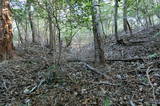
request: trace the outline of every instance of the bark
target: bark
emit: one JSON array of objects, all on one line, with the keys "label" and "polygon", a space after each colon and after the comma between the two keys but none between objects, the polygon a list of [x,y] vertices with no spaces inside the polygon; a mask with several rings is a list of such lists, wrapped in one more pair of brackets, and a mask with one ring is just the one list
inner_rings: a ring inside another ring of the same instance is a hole
[{"label": "bark", "polygon": [[[25,28],[24,29],[25,30],[25,42],[27,42],[28,41],[28,22],[27,19],[25,20]],[[27,18],[27,17],[26,17]]]},{"label": "bark", "polygon": [[152,27],[152,23],[151,16],[148,16],[149,23]]},{"label": "bark", "polygon": [[101,35],[100,31],[100,27],[99,16],[98,11],[97,13],[98,7],[97,8],[98,4],[97,3],[99,2],[97,0],[93,0],[92,3],[93,7],[92,8],[92,19],[93,31],[94,39],[95,53],[95,61],[100,63],[103,64],[105,63],[105,59],[104,52],[102,48],[102,41],[101,37],[100,33]]},{"label": "bark", "polygon": [[132,34],[132,29],[127,18],[127,0],[123,0],[123,23],[124,31],[127,33],[129,30],[131,36]]},{"label": "bark", "polygon": [[126,4],[127,0],[123,0],[123,24],[124,30],[127,34],[127,8]]},{"label": "bark", "polygon": [[[99,15],[99,19],[101,28],[101,32],[102,38],[106,38],[104,37],[107,36],[104,29],[105,29],[103,23],[102,17],[101,16],[102,12],[100,6],[98,7],[98,11],[97,11]],[[98,0],[98,2],[100,5],[102,1],[100,0]]]},{"label": "bark", "polygon": [[51,18],[49,10],[48,11],[48,15],[49,29],[49,38],[50,36],[49,43],[50,47],[52,50],[54,46],[53,42],[53,38],[54,34],[53,36],[53,31],[52,18]]},{"label": "bark", "polygon": [[23,43],[23,39],[21,33],[18,21],[16,19],[15,21],[18,32],[18,36],[21,43],[22,44]]},{"label": "bark", "polygon": [[128,20],[126,20],[127,26],[128,31],[129,29],[130,35],[132,35],[132,29],[130,25]]},{"label": "bark", "polygon": [[61,34],[61,30],[60,25],[58,20],[59,20],[58,14],[59,10],[58,12],[58,7],[56,7],[61,5],[57,3],[59,2],[55,2],[54,6],[55,4],[55,6],[53,14],[53,17],[55,21],[55,25],[57,30],[58,40],[58,49],[59,47],[58,59],[57,64],[60,65],[61,61],[62,49],[62,45]]},{"label": "bark", "polygon": [[58,18],[59,17],[55,16],[56,23],[56,27],[58,31],[58,43],[59,49],[58,62],[57,61],[58,65],[60,65],[61,61],[62,49],[62,45],[61,34],[61,30],[58,22]]},{"label": "bark", "polygon": [[39,27],[40,23],[40,21],[38,17],[37,20],[37,34],[39,38],[40,32],[40,25]]},{"label": "bark", "polygon": [[33,14],[31,10],[31,2],[26,1],[28,2],[28,7],[29,5],[28,10],[29,21],[32,33],[32,42],[36,42],[36,30],[35,25],[33,21]]},{"label": "bark", "polygon": [[[79,31],[78,31],[74,33],[72,31],[69,37],[65,37],[66,44],[65,48],[69,48],[67,47],[71,46],[72,41],[74,37]],[[71,30],[72,30],[72,29],[71,28]]]},{"label": "bark", "polygon": [[147,19],[147,17],[145,17],[145,23],[146,27],[144,28],[148,29],[149,27],[149,23]]},{"label": "bark", "polygon": [[117,19],[118,13],[118,0],[115,0],[115,5],[114,10],[115,8],[114,19],[114,26],[115,36],[117,43],[119,42],[118,31]]},{"label": "bark", "polygon": [[55,26],[53,24],[52,13],[51,9],[52,10],[49,4],[47,3],[49,2],[46,2],[46,6],[48,18],[49,28],[49,43],[50,49],[53,49],[55,53],[56,49],[56,35]]},{"label": "bark", "polygon": [[141,25],[142,26],[145,28],[145,25],[143,24],[139,15],[139,9],[138,4],[139,6],[139,2],[140,1],[136,0],[136,11],[137,23],[139,22]]},{"label": "bark", "polygon": [[12,42],[13,38],[12,23],[11,17],[11,13],[9,4],[9,0],[0,0],[0,59],[3,60],[8,59],[14,56],[14,52],[13,51],[14,47],[13,46],[13,40]]}]

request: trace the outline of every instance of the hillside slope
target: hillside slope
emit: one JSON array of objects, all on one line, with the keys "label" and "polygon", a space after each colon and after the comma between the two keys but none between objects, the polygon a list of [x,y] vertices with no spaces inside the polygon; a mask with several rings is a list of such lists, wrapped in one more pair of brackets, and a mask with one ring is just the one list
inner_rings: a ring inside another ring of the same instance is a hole
[{"label": "hillside slope", "polygon": [[[114,42],[114,37],[108,37],[104,45],[106,58],[111,61],[104,66],[99,65],[88,62],[66,62],[66,59],[64,58],[63,59],[61,66],[56,65],[53,61],[54,56],[49,49],[42,47],[38,45],[32,45],[22,46],[17,48],[17,52],[18,58],[0,63],[0,106],[7,105],[19,106],[20,105],[45,106],[103,106],[105,103],[113,106],[132,105],[139,105],[160,104],[160,63],[159,59],[160,53],[160,28],[159,26],[153,27],[148,30],[143,30],[136,33],[132,36],[124,35],[120,37],[123,38],[126,45],[119,45]],[[82,48],[84,52],[78,53],[83,57],[79,57],[79,59],[93,59],[93,46],[89,46]],[[69,55],[71,55],[72,59],[78,58],[71,52]],[[65,52],[63,56],[68,58]],[[129,60],[131,61],[124,61]]]}]

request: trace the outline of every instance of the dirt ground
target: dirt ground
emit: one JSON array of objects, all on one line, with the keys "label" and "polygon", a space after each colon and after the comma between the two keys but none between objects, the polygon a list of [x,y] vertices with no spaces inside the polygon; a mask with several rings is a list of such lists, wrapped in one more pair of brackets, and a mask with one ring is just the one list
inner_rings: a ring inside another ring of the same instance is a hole
[{"label": "dirt ground", "polygon": [[[14,59],[5,61],[0,63],[0,106],[145,106],[149,105],[158,106],[160,103],[160,31],[160,27],[159,26],[153,27],[147,30],[142,30],[133,34],[132,36],[127,35],[125,34],[120,37],[124,39],[125,45],[120,45],[115,43],[114,37],[108,37],[105,42],[104,47],[106,59],[109,61],[104,66],[91,63],[86,60],[93,59],[93,47],[88,45],[89,46],[82,47],[83,51],[87,50],[86,52],[74,51],[67,53],[63,52],[62,61],[62,65],[55,65],[54,61],[56,56],[47,48],[34,44],[27,44],[19,46],[16,50],[18,56]],[[75,62],[67,62],[67,59],[77,59],[76,55],[73,55],[76,53],[82,55],[78,58],[85,61],[81,62],[79,61]]]}]

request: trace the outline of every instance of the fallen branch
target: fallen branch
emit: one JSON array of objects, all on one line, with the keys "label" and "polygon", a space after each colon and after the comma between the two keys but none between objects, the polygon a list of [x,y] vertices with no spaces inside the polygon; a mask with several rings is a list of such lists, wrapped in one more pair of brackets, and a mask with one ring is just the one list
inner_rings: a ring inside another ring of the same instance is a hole
[{"label": "fallen branch", "polygon": [[148,81],[152,89],[152,93],[154,101],[156,101],[155,90],[154,86],[151,81],[150,78],[149,73],[151,72],[150,68],[152,67],[148,67],[147,72],[146,70],[146,75],[148,79]]},{"label": "fallen branch", "polygon": [[116,84],[108,82],[109,81],[101,81],[99,82],[92,82],[93,84],[102,85],[107,85],[116,86],[120,86],[120,84]]},{"label": "fallen branch", "polygon": [[[112,62],[116,61],[129,62],[145,62],[143,61],[147,59],[144,58],[131,58],[127,59],[107,59],[106,62]],[[90,63],[94,63],[96,61],[90,60],[86,60],[74,59],[70,59],[66,61],[69,62],[81,62]]]},{"label": "fallen branch", "polygon": [[110,61],[110,62],[114,61],[118,61],[129,62],[138,62],[136,61],[140,62],[144,62],[144,59],[142,58],[131,58],[127,59],[109,59],[105,61]]},{"label": "fallen branch", "polygon": [[47,80],[41,80],[39,84],[34,86],[31,90],[27,89],[24,90],[25,95],[26,94],[30,94],[35,91],[39,88],[40,88],[40,86]]},{"label": "fallen branch", "polygon": [[131,99],[129,102],[131,106],[136,106]]},{"label": "fallen branch", "polygon": [[91,63],[95,63],[94,62],[93,60],[86,60],[74,59],[68,59],[67,62],[82,62],[89,63],[87,62]]},{"label": "fallen branch", "polygon": [[86,63],[83,63],[83,64],[87,69],[88,70],[92,71],[93,72],[106,78],[108,78],[108,76],[107,76],[103,73],[98,70],[99,69],[94,68]]}]

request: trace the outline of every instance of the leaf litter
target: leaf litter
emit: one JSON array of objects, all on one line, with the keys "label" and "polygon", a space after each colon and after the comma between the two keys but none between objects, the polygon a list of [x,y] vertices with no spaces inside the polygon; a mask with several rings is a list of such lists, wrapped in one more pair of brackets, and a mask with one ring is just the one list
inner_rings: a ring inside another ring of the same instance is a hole
[{"label": "leaf litter", "polygon": [[[138,61],[129,62],[119,61],[113,61],[103,66],[98,65],[90,62],[83,64],[85,62],[67,62],[67,53],[64,53],[62,57],[62,64],[59,66],[55,64],[54,60],[56,56],[47,48],[41,46],[37,44],[30,44],[22,45],[16,49],[17,51],[17,58],[11,60],[7,60],[0,63],[0,105],[9,106],[29,105],[34,106],[116,106],[129,105],[131,106],[156,105],[160,104],[160,64],[158,54],[160,54],[160,40],[159,36],[154,37],[159,30],[157,27],[155,28],[151,28],[147,32],[143,30],[134,34],[130,39],[127,43],[133,42],[129,46],[117,45],[111,40],[107,40],[105,43],[105,53],[107,59],[141,58],[145,61],[142,62]],[[83,58],[91,58],[92,54],[82,54]],[[140,41],[141,43],[134,45],[134,41]],[[93,70],[88,69],[85,64],[89,65]],[[141,42],[142,39],[147,42]],[[93,51],[91,46],[90,51]],[[100,72],[93,71],[94,69]],[[105,77],[100,74],[105,74]],[[113,39],[110,37],[106,39]],[[121,36],[122,38],[125,36]]]}]

